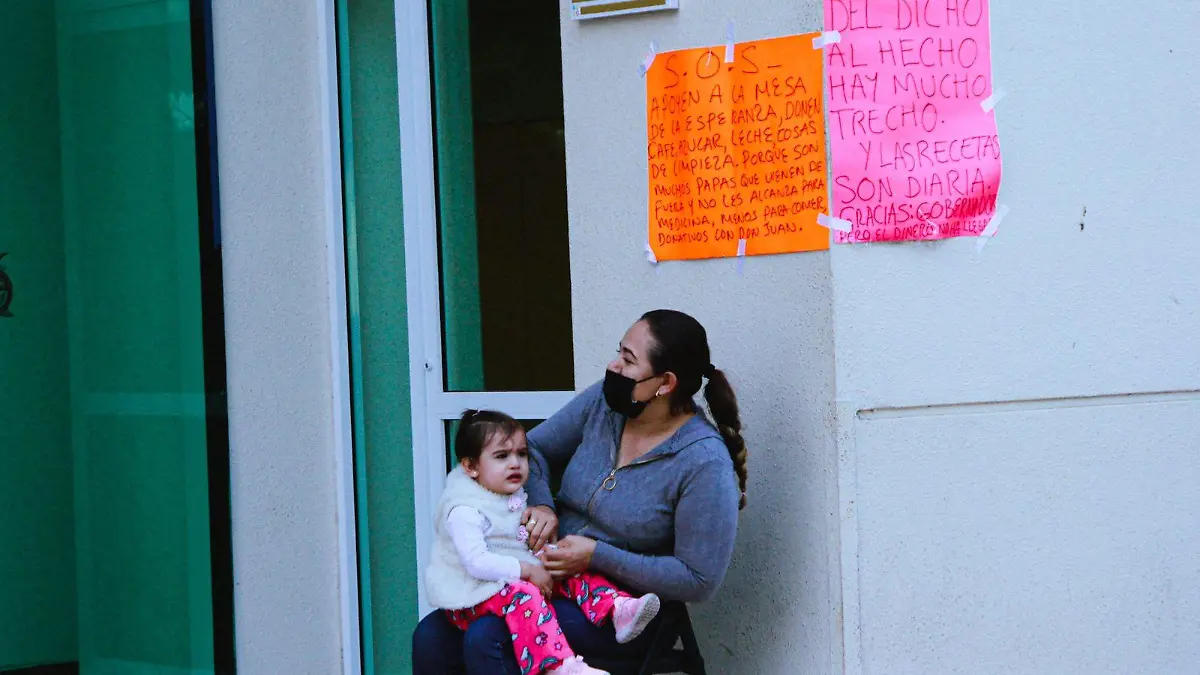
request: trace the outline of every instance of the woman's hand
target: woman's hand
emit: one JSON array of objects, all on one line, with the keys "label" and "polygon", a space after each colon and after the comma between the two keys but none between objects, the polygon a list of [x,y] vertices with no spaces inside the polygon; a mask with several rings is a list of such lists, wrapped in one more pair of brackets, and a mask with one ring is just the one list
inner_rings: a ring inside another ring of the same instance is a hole
[{"label": "woman's hand", "polygon": [[522,522],[529,534],[528,544],[530,549],[535,553],[541,551],[546,544],[556,541],[557,533],[558,519],[553,509],[545,506],[534,506],[526,509],[522,517]]},{"label": "woman's hand", "polygon": [[541,556],[546,569],[555,580],[569,578],[586,571],[589,567],[596,547],[596,541],[585,537],[571,535],[558,542],[556,546],[547,548]]},{"label": "woman's hand", "polygon": [[547,601],[553,597],[554,586],[554,582],[550,574],[542,567],[538,565],[522,562],[521,565],[521,579],[531,583],[541,591],[543,598]]}]

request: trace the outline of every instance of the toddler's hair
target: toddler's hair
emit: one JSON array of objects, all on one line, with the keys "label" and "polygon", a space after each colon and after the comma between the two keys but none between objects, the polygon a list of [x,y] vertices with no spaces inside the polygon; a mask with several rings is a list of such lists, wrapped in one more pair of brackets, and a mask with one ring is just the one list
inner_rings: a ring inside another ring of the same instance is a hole
[{"label": "toddler's hair", "polygon": [[523,428],[519,422],[507,414],[492,410],[466,410],[461,417],[455,440],[455,455],[460,462],[465,459],[479,460],[486,445],[495,435],[500,434],[505,440]]}]

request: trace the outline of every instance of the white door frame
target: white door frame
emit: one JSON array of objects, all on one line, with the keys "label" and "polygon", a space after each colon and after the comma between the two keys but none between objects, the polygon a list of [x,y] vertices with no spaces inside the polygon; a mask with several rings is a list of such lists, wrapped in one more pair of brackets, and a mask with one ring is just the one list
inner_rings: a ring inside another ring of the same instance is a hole
[{"label": "white door frame", "polygon": [[345,235],[340,108],[335,0],[315,0],[318,19],[318,46],[320,57],[321,119],[321,142],[324,172],[323,179],[326,234],[331,353],[332,417],[337,509],[339,601],[343,675],[362,675],[362,655],[354,459],[351,406],[347,292],[346,283]]},{"label": "white door frame", "polygon": [[[545,419],[567,403],[576,393],[568,391],[544,392],[449,392],[445,390],[438,248],[438,229],[432,105],[429,19],[426,0],[395,0],[403,203],[412,414],[415,527],[418,557],[418,574],[422,574],[433,542],[432,517],[447,474],[445,420],[456,420],[466,408],[498,408],[518,419]],[[420,614],[430,611],[422,583],[419,593]]]}]

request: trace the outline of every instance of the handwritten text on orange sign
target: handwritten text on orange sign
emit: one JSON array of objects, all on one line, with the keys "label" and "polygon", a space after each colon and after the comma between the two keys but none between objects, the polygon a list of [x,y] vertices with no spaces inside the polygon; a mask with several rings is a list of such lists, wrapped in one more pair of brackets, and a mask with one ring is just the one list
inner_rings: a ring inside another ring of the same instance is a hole
[{"label": "handwritten text on orange sign", "polygon": [[827,249],[830,233],[816,222],[817,215],[828,211],[821,51],[812,49],[815,33],[743,43],[735,45],[733,61],[725,62],[725,47],[689,49],[659,54],[647,74],[647,95],[650,244],[658,261],[736,256],[740,240],[744,240],[746,256]]}]

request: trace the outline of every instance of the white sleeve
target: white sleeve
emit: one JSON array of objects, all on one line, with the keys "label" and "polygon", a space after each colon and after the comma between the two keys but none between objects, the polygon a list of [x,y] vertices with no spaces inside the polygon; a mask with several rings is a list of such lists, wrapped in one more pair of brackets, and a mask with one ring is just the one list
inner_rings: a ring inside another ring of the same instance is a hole
[{"label": "white sleeve", "polygon": [[506,582],[519,580],[521,576],[520,561],[514,558],[493,553],[488,550],[484,531],[487,521],[481,512],[476,509],[464,506],[457,506],[447,515],[445,525],[462,565],[469,575],[477,579],[488,581]]}]

